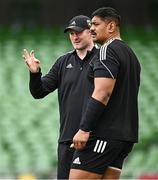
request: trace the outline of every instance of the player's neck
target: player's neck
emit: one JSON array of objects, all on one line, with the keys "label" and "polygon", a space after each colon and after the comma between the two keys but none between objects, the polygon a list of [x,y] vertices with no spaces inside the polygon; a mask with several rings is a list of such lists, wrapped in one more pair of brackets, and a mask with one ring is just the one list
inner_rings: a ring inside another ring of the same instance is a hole
[{"label": "player's neck", "polygon": [[83,60],[87,54],[87,51],[91,51],[93,49],[94,45],[95,44],[91,44],[84,49],[76,50],[77,54],[81,60]]},{"label": "player's neck", "polygon": [[120,33],[119,32],[115,33],[108,37],[110,38],[106,39],[106,42],[105,40],[104,44],[110,41],[111,40],[115,40],[116,39],[121,40]]}]

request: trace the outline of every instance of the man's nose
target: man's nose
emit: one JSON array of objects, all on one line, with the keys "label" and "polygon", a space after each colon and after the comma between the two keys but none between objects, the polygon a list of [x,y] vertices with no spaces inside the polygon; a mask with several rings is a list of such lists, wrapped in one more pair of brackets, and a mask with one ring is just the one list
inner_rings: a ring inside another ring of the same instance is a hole
[{"label": "man's nose", "polygon": [[94,27],[95,26],[91,25],[90,30],[92,33],[94,31]]},{"label": "man's nose", "polygon": [[74,39],[78,39],[78,34],[76,32],[73,36]]}]

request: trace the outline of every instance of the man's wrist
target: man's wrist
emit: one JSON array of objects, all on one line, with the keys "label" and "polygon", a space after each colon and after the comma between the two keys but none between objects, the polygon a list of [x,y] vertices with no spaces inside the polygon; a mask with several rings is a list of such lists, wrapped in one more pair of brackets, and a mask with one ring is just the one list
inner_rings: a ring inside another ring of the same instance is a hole
[{"label": "man's wrist", "polygon": [[80,127],[79,131],[82,133],[90,133],[90,131],[88,131],[82,130]]},{"label": "man's wrist", "polygon": [[36,70],[38,71],[33,71],[29,70],[31,74],[37,74],[41,73],[41,68],[40,67]]}]

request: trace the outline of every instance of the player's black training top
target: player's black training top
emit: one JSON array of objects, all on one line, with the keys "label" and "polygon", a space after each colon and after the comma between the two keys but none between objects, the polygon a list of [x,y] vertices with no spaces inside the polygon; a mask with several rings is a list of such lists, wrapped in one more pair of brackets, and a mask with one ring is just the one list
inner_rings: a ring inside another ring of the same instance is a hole
[{"label": "player's black training top", "polygon": [[90,82],[87,76],[89,65],[89,63],[93,57],[99,50],[94,47],[92,51],[88,51],[86,57],[82,60],[80,59],[75,51],[68,53],[60,57],[45,76],[42,77],[42,72],[36,73],[30,73],[30,91],[33,97],[38,99],[44,97],[58,88],[59,111],[60,111],[60,133],[59,142],[72,141],[73,137],[78,130],[80,121],[81,120],[83,104],[87,101],[88,96],[92,94],[93,86]]},{"label": "player's black training top", "polygon": [[[138,104],[137,100],[140,81],[140,65],[134,53],[123,41],[114,39],[110,41],[103,45],[100,49],[100,53],[97,58],[96,56],[91,63],[92,67],[91,70],[91,74],[94,78],[101,77],[111,78],[116,79],[116,83],[113,91],[109,101],[100,119],[94,119],[93,125],[95,126],[93,130],[94,134],[98,137],[106,139],[125,140],[125,141],[138,142]],[[85,127],[93,127],[90,125],[88,125],[88,121],[84,120],[86,121],[81,123],[84,128],[84,123],[87,123]]]}]

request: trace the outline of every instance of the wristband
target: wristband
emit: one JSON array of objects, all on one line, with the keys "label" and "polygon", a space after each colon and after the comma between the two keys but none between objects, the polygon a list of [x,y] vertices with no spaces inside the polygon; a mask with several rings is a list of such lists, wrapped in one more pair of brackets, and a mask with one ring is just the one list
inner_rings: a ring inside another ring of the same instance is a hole
[{"label": "wristband", "polygon": [[103,113],[105,111],[106,107],[104,104],[97,100],[91,97],[88,102],[85,112],[82,117],[80,125],[80,129],[84,131],[92,131],[96,125],[96,124],[100,117]]}]

